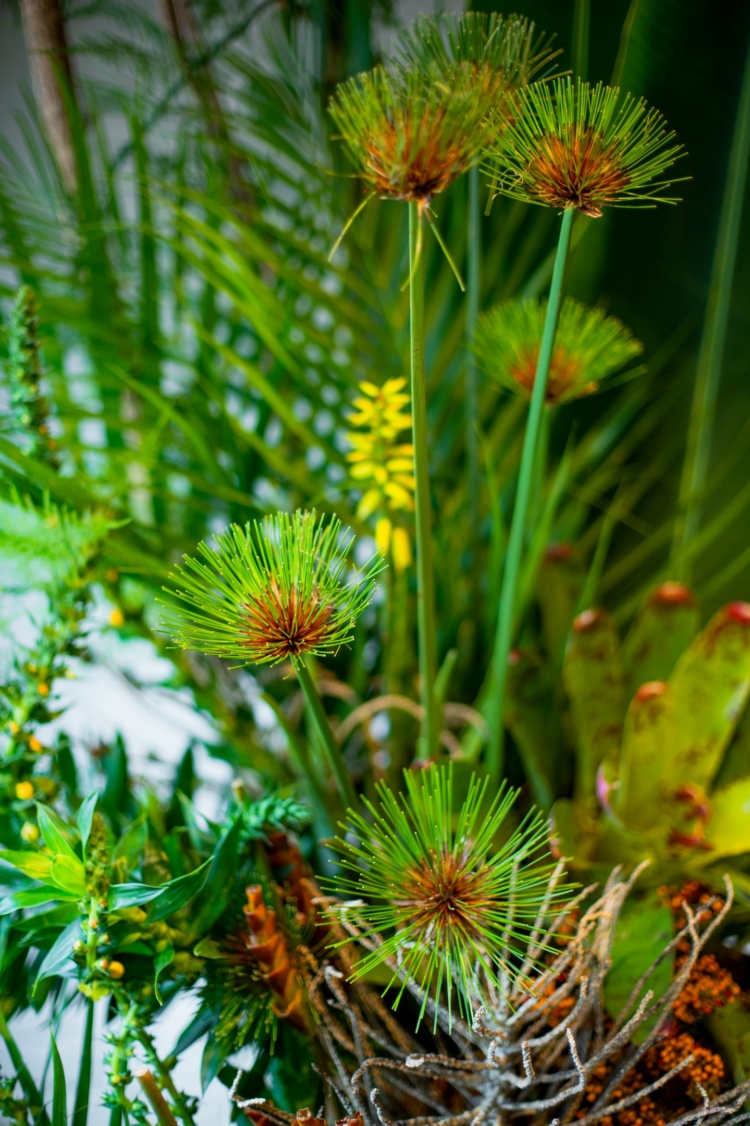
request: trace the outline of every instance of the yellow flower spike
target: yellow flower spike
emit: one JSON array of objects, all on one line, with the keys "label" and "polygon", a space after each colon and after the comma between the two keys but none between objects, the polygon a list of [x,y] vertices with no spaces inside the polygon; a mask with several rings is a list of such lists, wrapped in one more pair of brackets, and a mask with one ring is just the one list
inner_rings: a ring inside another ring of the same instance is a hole
[{"label": "yellow flower spike", "polygon": [[17,783],[15,788],[16,798],[22,801],[27,801],[34,797],[34,785],[28,781],[22,781]]},{"label": "yellow flower spike", "polygon": [[392,556],[395,570],[400,574],[411,565],[413,559],[410,540],[407,532],[403,528],[395,527],[392,534]]},{"label": "yellow flower spike", "polygon": [[384,554],[388,553],[391,541],[392,529],[391,521],[386,516],[377,521],[375,532],[375,540],[380,551]]}]

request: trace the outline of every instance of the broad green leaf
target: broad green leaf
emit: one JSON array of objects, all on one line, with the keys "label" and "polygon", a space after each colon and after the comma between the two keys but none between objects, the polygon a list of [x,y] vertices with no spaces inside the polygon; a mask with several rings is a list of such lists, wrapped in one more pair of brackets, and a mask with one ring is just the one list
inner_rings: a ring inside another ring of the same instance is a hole
[{"label": "broad green leaf", "polygon": [[53,945],[43,960],[36,977],[35,986],[47,977],[57,976],[70,962],[75,942],[81,938],[80,918],[77,918],[72,922],[61,932]]},{"label": "broad green leaf", "polygon": [[750,1013],[740,1000],[716,1009],[706,1018],[706,1023],[718,1047],[730,1065],[734,1082],[738,1084],[750,1080]]},{"label": "broad green leaf", "polygon": [[713,791],[710,800],[710,816],[706,830],[706,838],[712,849],[706,856],[707,861],[720,856],[734,855],[750,851],[750,776]]},{"label": "broad green leaf", "polygon": [[75,1098],[72,1126],[87,1126],[90,1099],[94,1009],[93,999],[87,999],[87,1014]]},{"label": "broad green leaf", "polygon": [[538,572],[537,585],[537,597],[541,613],[541,622],[546,651],[551,660],[557,664],[563,652],[583,587],[584,575],[580,563],[567,544],[548,547]]},{"label": "broad green leaf", "polygon": [[53,1068],[53,1095],[52,1116],[51,1120],[52,1126],[67,1126],[67,1096],[65,1074],[54,1035],[50,1030],[51,1049]]},{"label": "broad green leaf", "polygon": [[201,1090],[204,1095],[207,1088],[216,1076],[224,1062],[231,1053],[231,1041],[227,1038],[222,1038],[209,1034],[205,1044],[201,1062]]},{"label": "broad green leaf", "polygon": [[81,836],[82,846],[85,855],[94,815],[95,809],[99,796],[99,791],[95,790],[86,797],[79,808],[77,815],[77,825]]},{"label": "broad green leaf", "polygon": [[591,608],[578,615],[574,621],[563,663],[563,677],[573,716],[578,744],[576,794],[577,800],[592,809],[595,801],[595,785],[598,768],[603,764],[608,764],[612,773],[618,761],[625,708],[624,679],[618,655],[618,640],[614,624],[606,612]]},{"label": "broad green leaf", "polygon": [[113,864],[120,860],[124,861],[124,872],[121,871],[120,875],[126,875],[136,866],[146,844],[148,836],[148,827],[145,813],[135,820],[128,828],[117,844],[113,853]]},{"label": "broad green leaf", "polygon": [[526,776],[529,780],[535,804],[548,811],[558,791],[557,769],[560,761],[559,734],[560,730],[553,702],[551,669],[543,664],[538,655],[515,649],[509,656],[504,713],[505,722],[516,743]]},{"label": "broad green leaf", "polygon": [[149,922],[159,921],[168,917],[186,905],[204,886],[209,878],[212,862],[210,858],[200,866],[188,874],[163,885],[162,892],[158,900],[148,911]]},{"label": "broad green leaf", "polygon": [[733,736],[727,748],[718,772],[713,781],[713,788],[723,787],[746,777],[750,776],[750,706],[746,705],[739,720]]},{"label": "broad green leaf", "polygon": [[237,819],[223,834],[210,861],[210,870],[207,876],[206,886],[196,906],[194,915],[191,921],[191,930],[194,935],[205,934],[220,916],[225,908],[235,869],[241,829],[241,820]]},{"label": "broad green leaf", "polygon": [[[669,908],[663,903],[655,890],[644,896],[633,895],[626,900],[617,922],[612,949],[612,963],[604,984],[604,1001],[607,1012],[614,1019],[620,1015],[639,979],[651,967],[673,936],[673,920]],[[674,955],[672,954],[661,962],[636,998],[627,1016],[631,1016],[647,991],[652,990],[656,1001],[668,990],[672,980],[674,967]],[[638,1027],[632,1038],[635,1043],[642,1043],[653,1027],[653,1020]]]},{"label": "broad green leaf", "polygon": [[622,660],[627,681],[627,696],[629,700],[643,683],[668,679],[680,655],[685,651],[697,632],[698,618],[695,600],[690,590],[681,584],[668,581],[649,594],[642,604],[623,643]]},{"label": "broad green leaf", "polygon": [[0,859],[6,862],[34,879],[52,884],[51,873],[52,858],[44,853],[19,851],[20,850],[1,850]]},{"label": "broad green leaf", "polygon": [[63,855],[59,855],[53,858],[50,871],[50,879],[56,885],[67,891],[82,897],[86,894],[85,868],[79,860]]},{"label": "broad green leaf", "polygon": [[621,766],[621,792],[618,798],[618,808],[628,824],[649,830],[659,826],[663,835],[672,829],[689,834],[695,825],[698,807],[705,801],[705,794],[720,763],[746,701],[750,683],[750,605],[736,602],[718,612],[679,660],[668,681],[647,683],[638,690],[631,704],[626,721]]},{"label": "broad green leaf", "polygon": [[669,681],[675,709],[675,730],[665,749],[665,775],[668,785],[679,786],[689,782],[707,788],[716,773],[750,691],[750,603],[733,603],[719,611],[700,634],[679,661]]},{"label": "broad green leaf", "polygon": [[36,803],[38,825],[46,847],[56,856],[64,856],[80,864],[79,859],[69,841],[70,829],[54,811],[49,807],[38,802]]},{"label": "broad green leaf", "polygon": [[154,982],[154,990],[157,1001],[162,1005],[163,1001],[159,985],[159,979],[162,972],[170,965],[174,958],[174,946],[170,943],[168,943],[161,951],[157,952],[154,962],[155,975]]},{"label": "broad green leaf", "polygon": [[79,897],[74,893],[59,889],[49,890],[45,888],[32,889],[16,891],[0,901],[0,915],[5,915],[26,907],[36,907],[62,900],[70,900],[76,902]]}]

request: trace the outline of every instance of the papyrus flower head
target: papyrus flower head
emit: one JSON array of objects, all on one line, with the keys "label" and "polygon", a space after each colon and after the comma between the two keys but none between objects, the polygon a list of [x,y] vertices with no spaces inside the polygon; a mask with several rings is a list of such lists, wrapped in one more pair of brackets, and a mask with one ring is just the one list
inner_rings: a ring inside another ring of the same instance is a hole
[{"label": "papyrus flower head", "polygon": [[382,963],[388,965],[400,996],[410,984],[423,992],[422,1015],[430,999],[440,997],[450,1013],[455,993],[461,1011],[467,1014],[482,1000],[483,982],[496,986],[519,975],[516,945],[524,947],[542,912],[568,894],[570,889],[549,887],[552,871],[545,819],[532,815],[506,834],[503,845],[496,844],[517,793],[503,788],[490,799],[485,782],[472,779],[465,802],[454,811],[452,768],[434,767],[416,774],[406,772],[406,793],[397,797],[382,783],[378,788],[378,806],[368,804],[368,818],[350,812],[346,838],[334,841],[345,875],[336,877],[335,892],[352,894],[357,902],[343,907],[374,943],[355,969],[358,978]]},{"label": "papyrus flower head", "polygon": [[[545,399],[548,406],[562,403],[594,393],[602,381],[641,353],[643,347],[617,318],[605,315],[601,310],[587,307],[568,297],[562,305],[550,367]],[[530,400],[534,384],[546,311],[546,300],[509,300],[491,309],[480,317],[474,339],[474,349],[484,373]]]},{"label": "papyrus flower head", "polygon": [[306,654],[326,655],[351,641],[354,624],[373,596],[376,577],[383,564],[377,554],[360,574],[349,573],[348,558],[354,537],[343,538],[339,520],[318,518],[314,512],[297,511],[292,515],[282,513],[243,527],[234,525],[215,539],[215,547],[201,542],[197,558],[187,556],[174,573],[165,622],[179,646],[249,663],[276,663],[286,659],[299,660]]},{"label": "papyrus flower head", "polygon": [[665,194],[673,181],[662,176],[685,152],[681,145],[674,143],[674,133],[668,130],[662,115],[643,100],[601,84],[594,86],[565,77],[545,84],[535,83],[517,92],[513,116],[506,129],[495,137],[485,150],[485,165],[493,190],[511,197],[564,210],[574,208],[591,217],[600,217],[605,206],[651,206],[658,201],[674,203],[677,198]]},{"label": "papyrus flower head", "polygon": [[417,202],[426,208],[432,199],[477,161],[489,130],[503,113],[511,93],[530,79],[548,55],[547,49],[534,44],[534,26],[524,19],[480,16],[472,13],[457,19],[422,18],[401,39],[398,64],[391,70],[380,67],[342,83],[332,97],[329,110],[348,154],[368,189],[381,197]]}]

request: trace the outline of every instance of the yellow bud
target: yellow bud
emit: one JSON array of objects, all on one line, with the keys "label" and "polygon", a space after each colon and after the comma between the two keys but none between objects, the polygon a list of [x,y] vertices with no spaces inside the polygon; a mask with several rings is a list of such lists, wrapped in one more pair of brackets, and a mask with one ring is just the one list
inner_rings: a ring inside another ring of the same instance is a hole
[{"label": "yellow bud", "polygon": [[123,612],[119,607],[112,610],[109,616],[109,624],[115,628],[119,628],[123,626],[125,620]]},{"label": "yellow bud", "polygon": [[31,822],[26,822],[22,827],[20,833],[22,839],[27,843],[34,843],[39,839],[40,833],[38,827]]},{"label": "yellow bud", "polygon": [[42,681],[37,684],[37,690],[40,696],[45,697],[49,695],[50,688],[48,684]]},{"label": "yellow bud", "polygon": [[118,961],[113,961],[109,963],[108,971],[110,976],[116,980],[121,979],[125,972],[124,966]]},{"label": "yellow bud", "polygon": [[13,736],[17,735],[19,733],[20,729],[19,725],[16,722],[11,720],[8,724],[8,729]]},{"label": "yellow bud", "polygon": [[16,784],[15,790],[17,799],[24,801],[30,800],[34,794],[34,785],[28,781],[23,781]]},{"label": "yellow bud", "polygon": [[34,736],[32,736],[29,741],[29,746],[30,750],[36,753],[43,751],[43,744]]}]

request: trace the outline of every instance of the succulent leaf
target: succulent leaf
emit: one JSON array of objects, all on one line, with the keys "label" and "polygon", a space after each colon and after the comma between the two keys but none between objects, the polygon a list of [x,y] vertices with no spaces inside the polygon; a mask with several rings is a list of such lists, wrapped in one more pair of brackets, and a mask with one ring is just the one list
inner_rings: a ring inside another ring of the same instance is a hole
[{"label": "succulent leaf", "polygon": [[691,591],[680,583],[667,582],[648,594],[640,608],[622,646],[622,658],[626,679],[627,693],[629,700],[641,685],[647,682],[668,679],[678,659],[694,638],[698,627],[696,603]]}]

